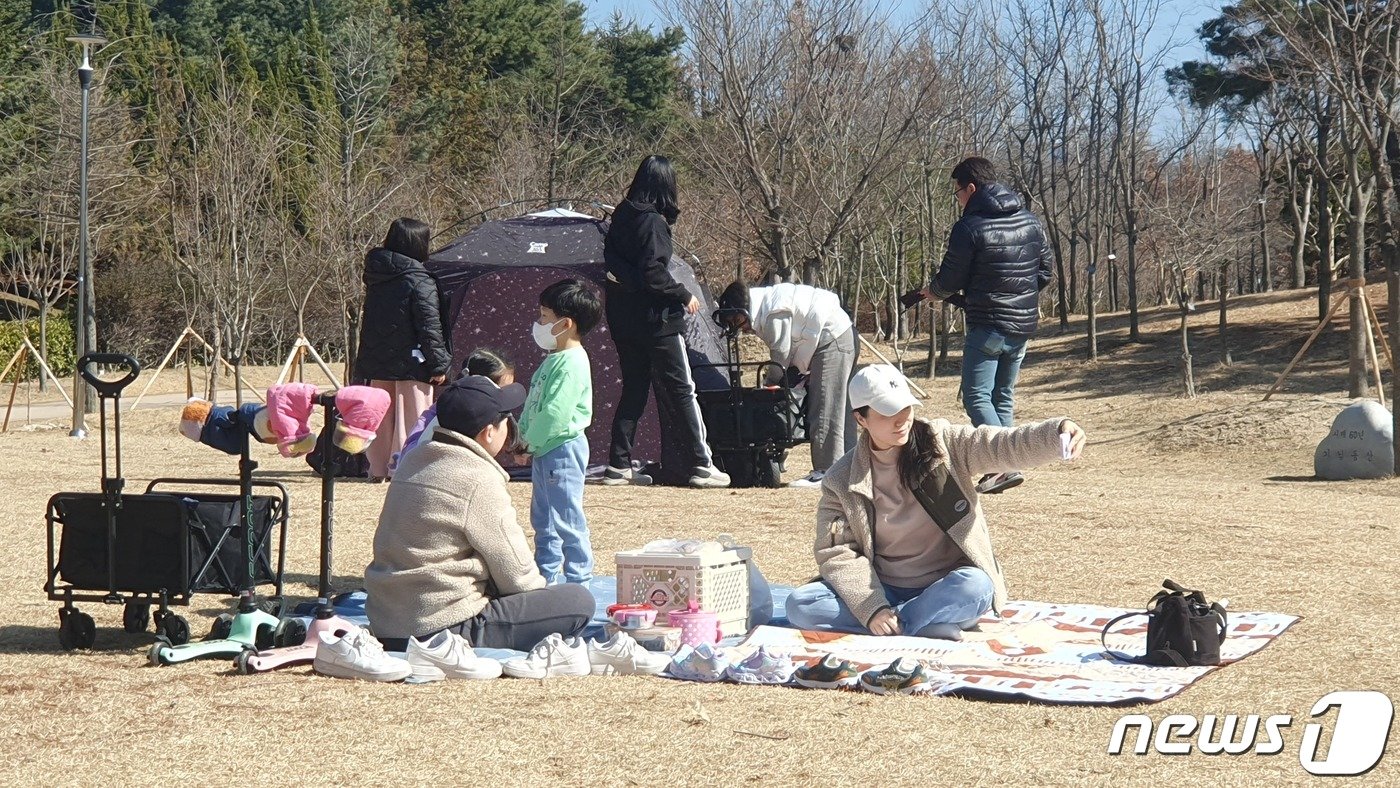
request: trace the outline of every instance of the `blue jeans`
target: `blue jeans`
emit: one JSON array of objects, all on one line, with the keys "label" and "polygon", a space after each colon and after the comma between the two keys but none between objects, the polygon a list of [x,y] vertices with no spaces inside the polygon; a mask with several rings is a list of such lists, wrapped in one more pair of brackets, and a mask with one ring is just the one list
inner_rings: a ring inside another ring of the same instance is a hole
[{"label": "blue jeans", "polygon": [[[964,629],[970,629],[984,613],[991,609],[994,589],[990,576],[984,570],[964,565],[926,588],[902,588],[882,583],[888,603],[896,609],[902,633],[917,636],[928,626],[938,624],[952,624]],[[869,634],[866,623],[858,620],[829,584],[823,580],[799,587],[792,592],[786,603],[787,616],[791,625],[803,630],[838,631]]]},{"label": "blue jeans", "polygon": [[964,347],[961,390],[964,407],[974,426],[987,425],[1009,427],[1014,426],[1013,413],[1014,389],[1026,351],[1028,336],[1001,332],[988,326],[973,324],[968,326]]},{"label": "blue jeans", "polygon": [[584,481],[589,455],[589,445],[585,435],[581,434],[564,444],[532,459],[532,475],[531,522],[535,535],[535,562],[547,583],[554,585],[564,582],[584,584],[592,578],[593,562],[589,530],[583,508]]}]

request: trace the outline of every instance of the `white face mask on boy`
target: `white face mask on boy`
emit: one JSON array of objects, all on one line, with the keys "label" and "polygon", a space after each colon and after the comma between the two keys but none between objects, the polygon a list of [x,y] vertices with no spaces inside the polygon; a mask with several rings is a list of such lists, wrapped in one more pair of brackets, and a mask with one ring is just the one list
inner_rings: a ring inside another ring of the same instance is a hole
[{"label": "white face mask on boy", "polygon": [[537,345],[542,349],[548,351],[557,350],[558,340],[557,336],[553,332],[554,327],[563,322],[562,318],[550,324],[543,324],[536,322],[532,324],[532,336]]}]

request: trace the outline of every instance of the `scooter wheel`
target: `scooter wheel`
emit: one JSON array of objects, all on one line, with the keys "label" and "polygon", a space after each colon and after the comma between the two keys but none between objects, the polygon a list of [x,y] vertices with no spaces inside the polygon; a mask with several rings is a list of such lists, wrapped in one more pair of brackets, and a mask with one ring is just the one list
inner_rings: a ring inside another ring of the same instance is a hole
[{"label": "scooter wheel", "polygon": [[232,628],[233,616],[226,613],[218,615],[212,623],[208,634],[205,640],[219,640],[228,638]]},{"label": "scooter wheel", "polygon": [[129,633],[139,633],[145,631],[150,621],[150,604],[135,602],[128,602],[125,606],[123,612],[123,626],[125,631]]},{"label": "scooter wheel", "polygon": [[241,675],[250,675],[257,672],[249,663],[250,657],[255,656],[257,652],[249,650],[242,650],[235,658],[234,663],[236,671]]},{"label": "scooter wheel", "polygon": [[91,616],[75,609],[62,618],[59,631],[60,644],[64,650],[89,649],[95,644],[95,623]]},{"label": "scooter wheel", "polygon": [[298,619],[286,619],[280,622],[274,637],[275,646],[279,648],[294,646],[304,643],[307,635],[306,626]]},{"label": "scooter wheel", "polygon": [[170,647],[172,645],[161,636],[148,650],[148,662],[153,666],[163,666],[169,664],[165,659],[163,655],[163,649]]},{"label": "scooter wheel", "polygon": [[265,650],[271,648],[275,645],[277,626],[259,625],[255,634],[255,646],[256,650]]},{"label": "scooter wheel", "polygon": [[190,641],[190,632],[188,623],[183,617],[173,613],[167,615],[160,624],[161,633],[169,640],[171,645],[182,645]]},{"label": "scooter wheel", "polygon": [[271,597],[261,601],[258,606],[263,612],[271,616],[280,618],[284,608],[284,601],[279,597]]}]

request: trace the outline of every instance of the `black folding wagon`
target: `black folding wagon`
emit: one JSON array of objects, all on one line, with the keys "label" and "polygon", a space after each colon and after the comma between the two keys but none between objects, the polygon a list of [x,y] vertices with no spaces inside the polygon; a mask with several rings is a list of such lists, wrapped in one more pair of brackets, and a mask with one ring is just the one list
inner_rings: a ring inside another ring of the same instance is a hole
[{"label": "black folding wagon", "polygon": [[[739,352],[739,330],[729,324],[728,319],[738,313],[731,309],[718,309],[713,316],[729,344],[729,361],[723,364],[706,365],[723,371],[731,384],[727,388],[696,391],[706,426],[707,439],[719,468],[731,476],[732,487],[779,487],[788,450],[807,441],[807,418],[803,400],[784,376],[779,385],[764,385],[765,375],[776,365],[771,361],[741,362]],[[746,368],[754,371],[753,385],[745,387],[743,378]]]},{"label": "black folding wagon", "polygon": [[[241,590],[271,584],[275,595],[269,601],[280,609],[289,500],[287,489],[276,481],[251,481],[251,467],[243,469],[240,479],[155,479],[142,494],[124,494],[121,459],[120,394],[140,373],[136,359],[120,354],[88,354],[78,361],[81,376],[98,392],[102,470],[101,492],[59,492],[50,498],[47,508],[47,579],[44,587],[49,599],[64,603],[59,612],[59,640],[64,649],[91,648],[96,638],[94,618],[74,606],[77,601],[123,606],[122,625],[127,632],[144,632],[153,620],[160,634],[174,644],[189,642],[189,623],[169,607],[188,605],[195,594],[237,595]],[[271,489],[270,495],[249,495],[245,516],[242,493],[210,492],[213,487],[236,487],[245,492],[252,486]],[[107,440],[107,411],[110,401],[113,413],[114,473],[109,475]],[[96,366],[126,370],[120,379],[110,380],[98,376]],[[274,536],[278,542],[275,568],[271,559]],[[167,489],[174,486],[197,489]]]}]

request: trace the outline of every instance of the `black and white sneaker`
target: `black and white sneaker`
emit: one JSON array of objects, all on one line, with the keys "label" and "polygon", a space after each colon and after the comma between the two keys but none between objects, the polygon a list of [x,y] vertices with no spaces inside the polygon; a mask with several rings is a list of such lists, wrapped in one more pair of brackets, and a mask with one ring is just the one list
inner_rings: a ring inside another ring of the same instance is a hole
[{"label": "black and white sneaker", "polygon": [[1024,476],[1019,472],[1013,471],[999,474],[989,474],[981,479],[976,488],[979,493],[985,495],[998,494],[1021,485],[1024,481]]},{"label": "black and white sneaker", "polygon": [[729,475],[712,466],[696,468],[693,472],[688,482],[690,487],[699,488],[725,488],[730,486],[731,480]]},{"label": "black and white sneaker", "polygon": [[629,469],[620,469],[609,466],[598,483],[608,486],[634,485],[639,486],[650,486],[653,482],[651,476]]}]

